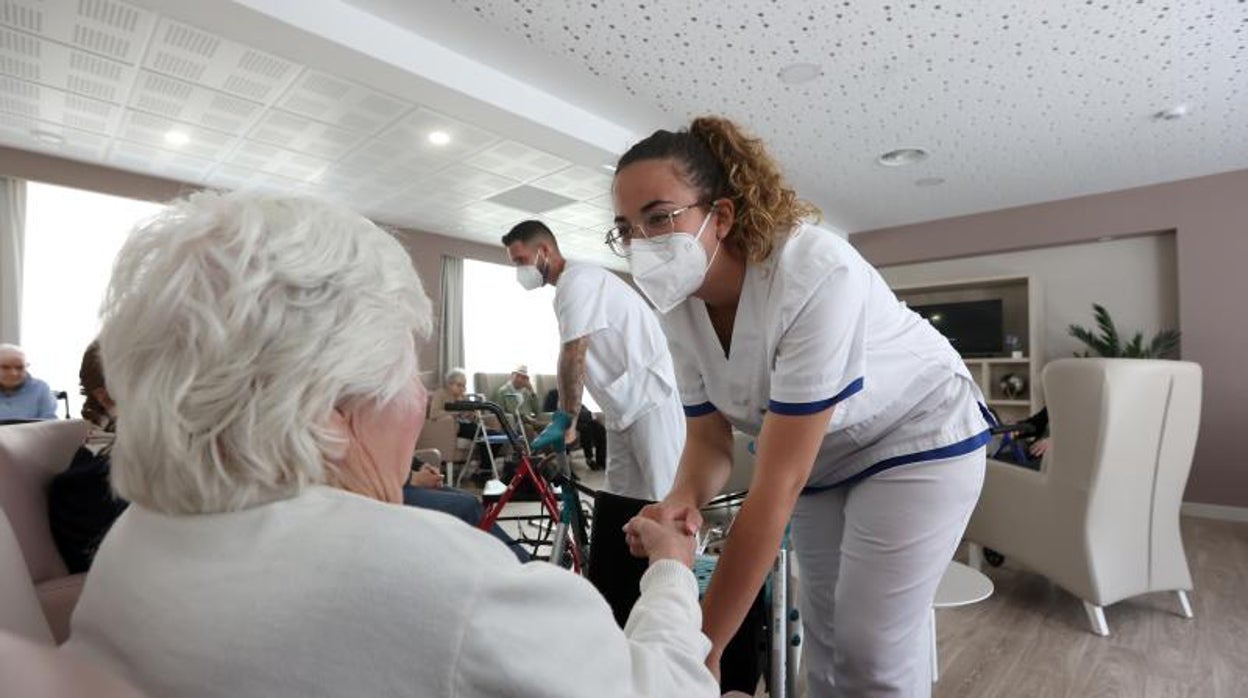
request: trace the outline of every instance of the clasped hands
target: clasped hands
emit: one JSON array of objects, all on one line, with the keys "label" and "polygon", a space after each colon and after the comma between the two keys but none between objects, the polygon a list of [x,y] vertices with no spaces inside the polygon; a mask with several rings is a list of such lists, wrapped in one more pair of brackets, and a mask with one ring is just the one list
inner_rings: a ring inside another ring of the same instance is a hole
[{"label": "clasped hands", "polygon": [[648,558],[651,563],[661,559],[674,559],[692,569],[697,534],[702,524],[702,517],[697,507],[691,504],[664,501],[646,506],[624,526],[625,538],[631,554],[637,557]]}]

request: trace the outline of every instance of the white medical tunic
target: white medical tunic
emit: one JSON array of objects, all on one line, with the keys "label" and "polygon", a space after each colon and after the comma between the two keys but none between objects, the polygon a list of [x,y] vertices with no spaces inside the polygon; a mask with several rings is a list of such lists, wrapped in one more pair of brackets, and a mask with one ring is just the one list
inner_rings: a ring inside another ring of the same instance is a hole
[{"label": "white medical tunic", "polygon": [[586,357],[585,387],[601,408],[607,433],[607,456],[606,489],[614,493],[644,499],[660,500],[671,488],[684,444],[684,422],[672,359],[659,320],[641,296],[616,275],[597,266],[568,262],[557,282],[554,305],[563,344],[589,335]]},{"label": "white medical tunic", "polygon": [[897,299],[878,272],[845,240],[825,229],[802,224],[764,263],[747,265],[728,355],[723,350],[702,301],[692,297],[664,316],[663,325],[671,348],[686,416],[697,416],[718,410],[736,429],[757,436],[767,412],[790,415],[812,414],[836,406],[807,484],[807,492],[842,485],[898,465],[963,455],[986,444],[989,424],[980,393],[959,355],[938,331]]}]

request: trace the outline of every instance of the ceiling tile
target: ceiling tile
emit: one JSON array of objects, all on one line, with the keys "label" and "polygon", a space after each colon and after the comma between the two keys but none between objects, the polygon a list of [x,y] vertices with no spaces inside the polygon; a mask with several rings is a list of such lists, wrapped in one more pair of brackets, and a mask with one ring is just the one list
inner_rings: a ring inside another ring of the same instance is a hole
[{"label": "ceiling tile", "polygon": [[230,189],[253,189],[257,190],[301,194],[307,189],[305,183],[298,180],[283,177],[275,174],[259,172],[247,167],[241,167],[228,164],[223,164],[216,167],[207,177],[207,183],[215,187]]},{"label": "ceiling tile", "polygon": [[371,139],[347,156],[338,164],[339,168],[356,176],[378,179],[411,179],[430,174],[449,165],[451,160],[409,148],[404,148],[394,142]]},{"label": "ceiling tile", "polygon": [[235,149],[226,157],[225,162],[232,166],[250,169],[259,172],[278,175],[292,180],[303,181],[314,179],[330,165],[330,161],[320,158],[313,157],[256,141],[244,139],[240,141]]},{"label": "ceiling tile", "polygon": [[157,25],[150,47],[143,62],[143,67],[167,75],[259,102],[270,103],[295,79],[301,69],[297,64],[182,23],[162,18]]},{"label": "ceiling tile", "polygon": [[585,166],[573,166],[532,182],[534,185],[577,200],[585,200],[609,194],[613,177]]},{"label": "ceiling tile", "polygon": [[586,200],[587,203],[601,208],[608,211],[614,211],[614,201],[611,193],[607,193],[600,196],[594,197]]},{"label": "ceiling tile", "polygon": [[462,221],[480,226],[501,229],[498,234],[500,238],[509,226],[531,217],[529,213],[515,208],[487,201],[480,201],[460,210],[459,217]]},{"label": "ceiling tile", "polygon": [[[377,137],[377,141],[397,152],[413,152],[430,159],[451,160],[460,160],[500,140],[496,135],[452,118],[424,108],[419,108],[404,117]],[[449,141],[441,146],[430,142],[429,135],[434,132],[441,132],[449,136]]]},{"label": "ceiling tile", "polygon": [[[30,117],[11,115],[0,118],[0,142],[19,148],[74,159],[81,159],[91,161],[102,161],[108,142],[108,138],[100,134],[67,127],[57,123],[39,121]],[[56,134],[64,140],[60,143],[49,143],[35,137],[34,133],[47,134]]]},{"label": "ceiling tile", "polygon": [[480,169],[522,182],[527,182],[564,168],[572,163],[544,151],[536,149],[515,141],[505,140],[475,154],[469,157],[465,162]]},{"label": "ceiling tile", "polygon": [[237,139],[229,134],[137,111],[125,110],[118,134],[121,139],[160,148],[170,148],[170,134],[178,134],[185,137],[185,143],[175,147],[179,151],[193,156],[211,159],[221,159]]},{"label": "ceiling tile", "polygon": [[333,126],[305,117],[275,109],[267,112],[248,134],[248,138],[329,160],[335,160],[343,156],[363,138],[362,134]]},{"label": "ceiling tile", "polygon": [[155,14],[129,4],[110,0],[79,0],[75,2],[48,2],[32,0],[1,0],[0,5],[0,24],[4,25],[87,52],[129,64],[137,63],[155,21]]},{"label": "ceiling tile", "polygon": [[74,128],[102,134],[111,134],[120,116],[121,109],[115,105],[102,101],[6,76],[0,76],[0,112],[11,115],[18,115],[61,124]]},{"label": "ceiling tile", "polygon": [[161,74],[142,69],[129,100],[130,108],[177,120],[231,133],[243,134],[263,111],[264,105],[258,102],[234,96]]},{"label": "ceiling tile", "polygon": [[310,69],[302,74],[279,101],[278,105],[287,111],[357,132],[374,133],[414,106],[409,103],[336,76]]},{"label": "ceiling tile", "polygon": [[478,170],[467,165],[456,164],[421,179],[416,183],[417,187],[424,189],[431,193],[445,193],[449,195],[460,195],[473,199],[483,199],[515,186],[519,183],[501,176]]},{"label": "ceiling tile", "polygon": [[136,172],[157,174],[188,182],[201,182],[218,163],[212,160],[192,156],[181,152],[163,149],[141,144],[118,140],[109,149],[107,160],[110,164]]},{"label": "ceiling tile", "polygon": [[559,222],[593,230],[604,231],[611,225],[613,217],[612,213],[603,209],[581,202],[544,212],[543,216]]},{"label": "ceiling tile", "polygon": [[0,74],[106,101],[119,103],[134,78],[135,69],[122,62],[98,56],[48,40],[0,27]]}]

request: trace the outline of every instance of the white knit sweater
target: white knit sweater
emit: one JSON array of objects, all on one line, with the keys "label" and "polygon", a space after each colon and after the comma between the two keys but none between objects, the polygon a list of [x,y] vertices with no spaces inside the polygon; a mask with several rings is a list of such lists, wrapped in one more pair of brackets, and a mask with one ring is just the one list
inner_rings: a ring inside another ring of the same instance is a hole
[{"label": "white knit sweater", "polygon": [[672,560],[653,565],[642,579],[642,594],[623,632],[615,625],[608,605],[586,580],[542,562],[520,565],[500,541],[441,513],[382,503],[327,487],[314,487],[297,498],[228,514],[170,518],[132,505],[110,531],[98,553],[73,619],[68,649],[114,666],[152,696],[204,697],[281,696],[717,696],[717,684],[702,664],[711,644],[701,632],[696,582],[691,572]]}]

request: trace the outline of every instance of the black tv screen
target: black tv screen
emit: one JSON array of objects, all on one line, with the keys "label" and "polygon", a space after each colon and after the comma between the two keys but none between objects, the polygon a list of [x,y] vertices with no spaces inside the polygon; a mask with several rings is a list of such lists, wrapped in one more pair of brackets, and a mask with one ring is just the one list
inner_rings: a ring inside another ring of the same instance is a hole
[{"label": "black tv screen", "polygon": [[955,349],[964,357],[979,357],[1000,355],[1003,351],[1003,323],[1002,300],[993,300],[960,302],[911,306],[913,310],[926,319],[949,340]]}]

